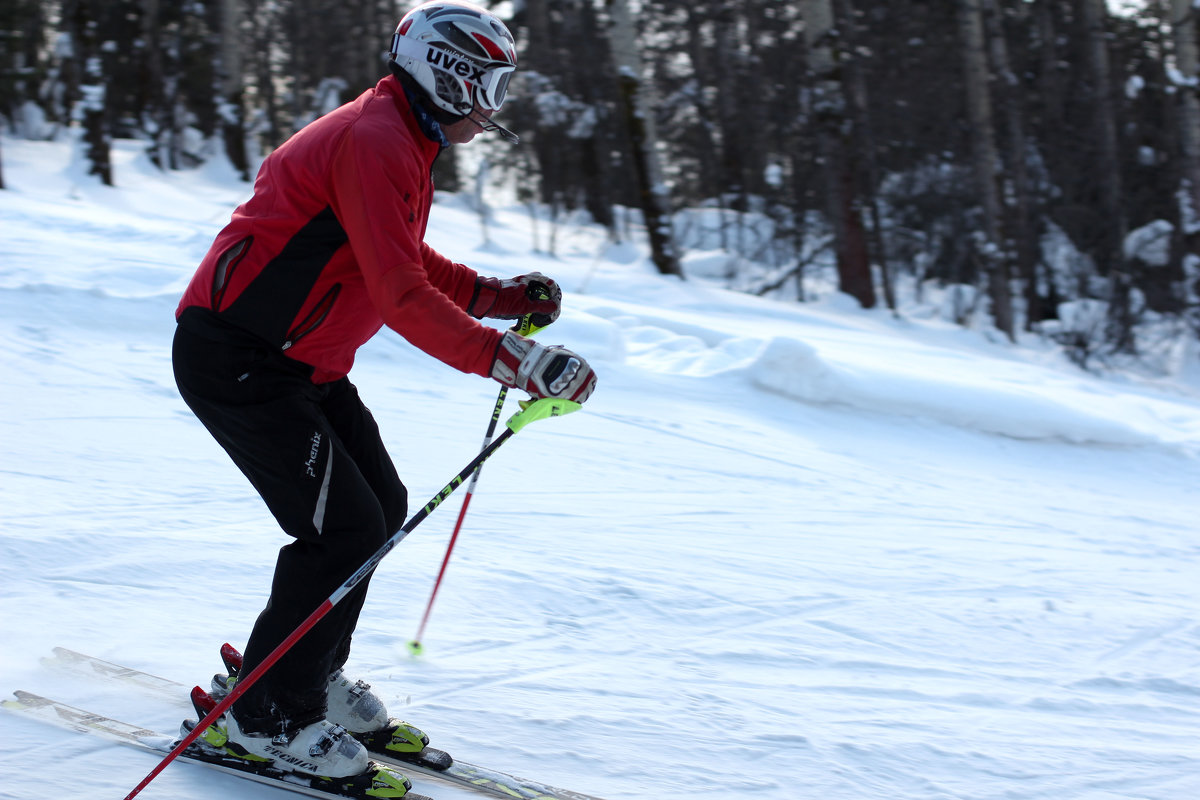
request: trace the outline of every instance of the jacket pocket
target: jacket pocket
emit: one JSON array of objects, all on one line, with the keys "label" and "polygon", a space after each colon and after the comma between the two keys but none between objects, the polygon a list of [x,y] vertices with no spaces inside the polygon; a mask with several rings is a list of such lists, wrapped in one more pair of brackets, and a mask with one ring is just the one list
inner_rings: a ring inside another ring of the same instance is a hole
[{"label": "jacket pocket", "polygon": [[215,267],[210,299],[212,310],[220,311],[225,292],[237,267],[248,252],[253,241],[253,236],[247,236],[224,251],[219,258]]},{"label": "jacket pocket", "polygon": [[335,301],[341,290],[341,284],[334,284],[325,294],[299,324],[289,331],[281,349],[287,351],[304,337],[316,330],[324,321],[331,311]]}]

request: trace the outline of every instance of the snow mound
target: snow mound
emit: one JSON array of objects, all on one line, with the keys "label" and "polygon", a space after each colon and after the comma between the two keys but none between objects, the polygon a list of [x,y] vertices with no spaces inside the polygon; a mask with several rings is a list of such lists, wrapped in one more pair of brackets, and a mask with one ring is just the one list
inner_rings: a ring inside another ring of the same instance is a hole
[{"label": "snow mound", "polygon": [[[628,365],[666,378],[735,382],[808,404],[848,408],[881,416],[921,420],[987,434],[1019,439],[1117,447],[1163,446],[1189,454],[1200,453],[1200,404],[1185,392],[1170,393],[1104,380],[1028,350],[973,344],[964,332],[948,331],[940,340],[915,332],[912,327],[838,309],[831,314],[777,306],[773,315],[755,307],[753,316],[726,320],[729,310],[693,287],[673,287],[662,293],[663,306],[653,311],[615,302],[611,297],[591,304],[555,332],[596,362]],[[680,313],[685,301],[702,315]]]},{"label": "snow mound", "polygon": [[[1029,364],[983,363],[975,366],[947,364],[944,370],[915,371],[898,359],[890,369],[884,359],[867,364],[848,359],[833,363],[814,346],[788,335],[763,338],[724,336],[716,332],[651,324],[614,324],[612,330],[622,333],[628,362],[647,371],[702,379],[741,374],[751,386],[805,403],[848,407],[874,414],[915,418],[989,434],[1028,440],[1050,440],[1104,446],[1169,445],[1191,450],[1200,446],[1200,426],[1193,407],[1157,397],[1143,397],[1106,390],[1081,374],[1076,380]],[[620,352],[609,336],[608,356],[617,356]]]},{"label": "snow mound", "polygon": [[754,358],[762,343],[755,339],[739,337],[722,338],[710,343],[695,332],[677,332],[653,325],[638,325],[623,329],[629,362],[647,369],[668,374],[704,378],[742,369]]},{"label": "snow mound", "polygon": [[1182,431],[1160,424],[1161,401],[1130,402],[1129,397],[1107,398],[1084,386],[1051,387],[999,381],[981,384],[975,375],[960,381],[954,373],[924,375],[898,368],[894,373],[876,365],[869,373],[826,363],[812,346],[791,338],[774,338],[765,342],[749,367],[750,381],[756,386],[808,403],[845,405],[861,411],[917,417],[982,432],[1022,439],[1049,439],[1081,444],[1132,446],[1160,443],[1177,444],[1188,441],[1200,445],[1200,430]]}]

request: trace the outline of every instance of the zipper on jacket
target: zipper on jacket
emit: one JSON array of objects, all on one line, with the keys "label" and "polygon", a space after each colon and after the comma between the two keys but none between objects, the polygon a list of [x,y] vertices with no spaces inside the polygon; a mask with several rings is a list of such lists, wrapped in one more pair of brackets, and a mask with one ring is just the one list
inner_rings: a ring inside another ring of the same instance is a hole
[{"label": "zipper on jacket", "polygon": [[247,253],[253,240],[253,236],[247,236],[226,250],[219,258],[215,268],[211,293],[211,308],[216,311],[220,311],[220,305],[233,273]]},{"label": "zipper on jacket", "polygon": [[300,324],[290,331],[281,349],[285,351],[291,348],[301,339],[319,327],[329,314],[336,299],[341,289],[341,283],[332,286],[314,307]]}]

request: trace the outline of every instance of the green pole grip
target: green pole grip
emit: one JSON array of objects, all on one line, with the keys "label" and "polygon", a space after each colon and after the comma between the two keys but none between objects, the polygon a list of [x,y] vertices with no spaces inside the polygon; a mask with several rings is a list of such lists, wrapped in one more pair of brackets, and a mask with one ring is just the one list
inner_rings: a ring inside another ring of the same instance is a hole
[{"label": "green pole grip", "polygon": [[505,424],[515,434],[532,422],[553,417],[563,416],[577,411],[582,407],[580,403],[569,400],[557,398],[542,398],[534,400],[521,401],[520,405],[523,410],[512,416]]}]

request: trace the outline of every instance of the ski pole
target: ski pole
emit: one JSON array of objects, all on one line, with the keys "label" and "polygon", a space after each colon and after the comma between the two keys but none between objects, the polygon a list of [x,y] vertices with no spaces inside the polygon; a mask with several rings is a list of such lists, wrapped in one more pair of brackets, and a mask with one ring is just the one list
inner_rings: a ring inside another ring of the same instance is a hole
[{"label": "ski pole", "polygon": [[506,430],[486,447],[396,533],[318,607],[261,662],[245,676],[240,676],[230,692],[184,737],[171,750],[124,799],[132,800],[159,774],[229,709],[231,705],[359,583],[376,568],[385,556],[452,493],[485,461],[505,442],[531,422],[550,417],[561,416],[579,409],[580,403],[553,398],[541,399],[521,402],[522,410],[506,421]]},{"label": "ski pole", "polygon": [[[408,644],[409,652],[418,656],[423,650],[421,639],[459,534],[482,468],[482,463],[471,475],[470,481],[451,536],[415,637]],[[483,443],[485,449],[490,446],[498,419],[507,395],[507,387],[502,387],[499,392]]]},{"label": "ski pole", "polygon": [[[422,637],[459,534],[482,468],[482,463],[472,474],[444,556],[442,561],[415,637],[408,644],[408,649],[413,656],[423,653]],[[501,386],[487,429],[483,443],[483,448],[487,448],[491,442],[506,398],[508,386]],[[528,314],[521,318],[517,325],[513,325],[513,330],[523,336],[531,336],[544,327],[533,324],[533,314]],[[527,292],[535,299],[548,299],[550,293],[539,284],[534,283]]]}]

